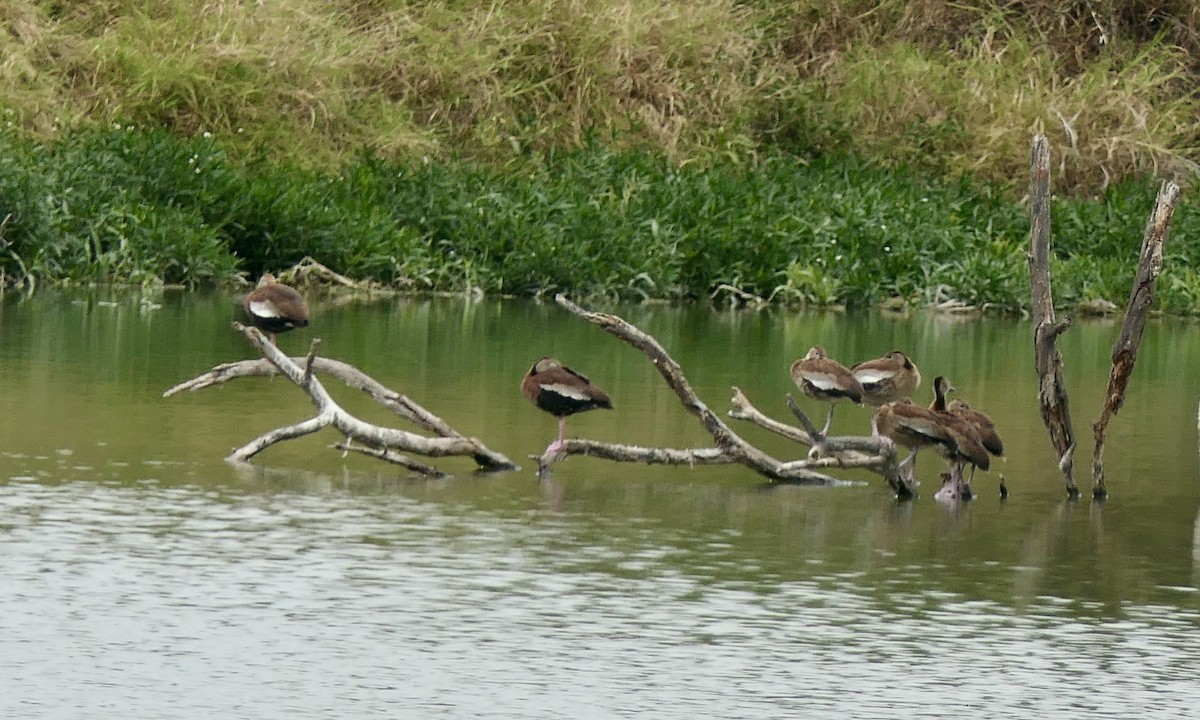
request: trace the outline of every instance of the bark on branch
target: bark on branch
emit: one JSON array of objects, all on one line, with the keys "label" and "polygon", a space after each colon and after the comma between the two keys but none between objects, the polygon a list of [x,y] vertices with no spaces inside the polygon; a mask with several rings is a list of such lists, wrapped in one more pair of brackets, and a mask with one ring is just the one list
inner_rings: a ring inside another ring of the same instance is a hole
[{"label": "bark on branch", "polygon": [[1031,252],[1027,255],[1030,274],[1034,328],[1035,365],[1039,378],[1039,401],[1042,418],[1059,457],[1059,467],[1064,476],[1067,492],[1070,497],[1077,497],[1079,492],[1074,480],[1073,454],[1076,444],[1071,421],[1068,396],[1062,370],[1062,358],[1057,345],[1057,337],[1070,326],[1071,320],[1056,321],[1054,310],[1050,276],[1050,182],[1049,145],[1045,136],[1039,134],[1033,139],[1031,169],[1032,174],[1031,197]]},{"label": "bark on branch", "polygon": [[[1031,169],[1031,250],[1028,256],[1034,321],[1035,362],[1039,378],[1039,398],[1042,416],[1059,456],[1059,466],[1065,477],[1068,495],[1073,498],[1080,494],[1073,478],[1073,455],[1076,445],[1062,373],[1062,359],[1057,347],[1057,337],[1069,327],[1070,320],[1055,320],[1049,270],[1050,240],[1049,146],[1045,136],[1038,135],[1033,139]],[[1112,350],[1112,365],[1101,415],[1093,425],[1094,443],[1092,469],[1094,498],[1107,498],[1103,464],[1103,454],[1107,427],[1111,418],[1122,406],[1154,295],[1157,280],[1163,266],[1163,251],[1180,188],[1175,182],[1163,182],[1144,233],[1138,264],[1121,332]]]},{"label": "bark on branch", "polygon": [[[234,451],[227,459],[233,462],[244,462],[275,443],[313,433],[327,427],[333,427],[345,437],[350,449],[404,466],[426,475],[441,474],[436,469],[405,457],[399,452],[408,452],[429,457],[470,456],[483,471],[516,470],[516,465],[503,455],[488,448],[480,441],[460,434],[441,419],[407,397],[395,392],[348,364],[315,356],[317,340],[306,358],[290,359],[255,328],[234,323],[234,327],[265,357],[260,360],[250,360],[218,365],[208,372],[164,391],[164,397],[217,385],[236,378],[282,374],[308,394],[318,413],[308,420],[267,432]],[[437,435],[433,437],[367,423],[350,414],[334,401],[317,377],[317,372],[330,375],[358,389],[419,427]]]},{"label": "bark on branch", "polygon": [[[846,440],[845,448],[836,444],[837,449],[850,451],[844,456],[815,458],[786,462],[776,459],[745,440],[730,428],[695,393],[680,367],[655,338],[615,315],[585,310],[560,293],[555,300],[569,312],[597,326],[642,352],[655,367],[689,413],[697,417],[713,439],[714,447],[685,449],[653,448],[570,439],[556,456],[539,458],[540,468],[544,471],[557,459],[573,454],[590,455],[618,461],[688,465],[740,463],[775,482],[829,485],[845,484],[846,481],[819,472],[814,468],[837,467],[867,467],[885,475],[904,497],[911,497],[911,491],[900,479],[895,460],[895,449],[889,441],[880,438],[854,439],[824,438],[825,448],[835,447],[834,441]],[[756,418],[756,423],[780,434],[808,445],[814,445],[813,436],[801,430],[765,417],[753,407],[741,392],[735,388],[733,417]],[[861,452],[866,447],[877,452],[872,459]]]},{"label": "bark on branch", "polygon": [[822,437],[807,416],[791,396],[787,396],[788,407],[806,429],[799,428],[771,418],[756,408],[739,388],[733,387],[732,409],[727,413],[729,417],[746,421],[799,443],[813,448],[808,460],[783,463],[786,469],[796,462],[812,468],[834,467],[866,469],[881,475],[901,499],[915,498],[915,490],[900,471],[896,449],[890,439],[880,436],[850,436]]},{"label": "bark on branch", "polygon": [[1133,370],[1148,314],[1153,300],[1157,280],[1163,265],[1163,250],[1180,189],[1176,183],[1167,180],[1160,188],[1153,211],[1145,229],[1137,272],[1134,279],[1122,329],[1112,351],[1112,364],[1103,409],[1098,419],[1093,425],[1095,443],[1092,469],[1093,497],[1104,498],[1107,494],[1104,478],[1103,451],[1108,421],[1122,406],[1130,375]]}]

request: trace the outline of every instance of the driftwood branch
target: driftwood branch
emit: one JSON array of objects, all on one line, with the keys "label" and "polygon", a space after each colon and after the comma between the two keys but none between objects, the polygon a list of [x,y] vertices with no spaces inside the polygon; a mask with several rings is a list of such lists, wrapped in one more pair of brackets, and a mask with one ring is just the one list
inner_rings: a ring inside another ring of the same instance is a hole
[{"label": "driftwood branch", "polygon": [[[405,458],[399,451],[431,457],[465,456],[472,458],[482,470],[516,470],[516,465],[503,455],[489,449],[479,440],[461,435],[442,420],[408,398],[389,389],[350,365],[316,356],[317,340],[305,358],[292,360],[254,328],[234,322],[234,326],[266,359],[223,364],[197,377],[179,384],[164,392],[164,397],[221,384],[234,378],[282,374],[307,393],[317,409],[317,414],[308,420],[267,432],[234,451],[227,459],[234,462],[244,462],[275,443],[313,433],[326,427],[333,427],[352,443],[350,449],[403,465],[424,474],[441,474],[438,470]],[[433,437],[367,423],[350,414],[334,401],[317,377],[317,373],[327,374],[361,390],[418,426],[437,435]]]},{"label": "driftwood branch", "polygon": [[1039,378],[1039,401],[1042,418],[1059,457],[1059,467],[1064,476],[1067,492],[1070,497],[1077,497],[1079,492],[1074,480],[1073,456],[1076,443],[1071,422],[1068,397],[1062,369],[1062,358],[1057,345],[1057,337],[1071,325],[1070,318],[1060,321],[1055,318],[1050,276],[1050,174],[1049,145],[1045,136],[1039,134],[1033,139],[1031,169],[1031,250],[1028,256],[1034,326],[1035,365]]},{"label": "driftwood branch", "polygon": [[1176,183],[1167,180],[1160,188],[1154,208],[1145,230],[1136,274],[1134,279],[1122,329],[1112,351],[1112,364],[1103,409],[1093,428],[1095,441],[1092,466],[1093,496],[1099,498],[1107,497],[1103,466],[1103,452],[1107,426],[1110,419],[1122,407],[1129,379],[1135,364],[1147,317],[1154,298],[1155,286],[1163,265],[1163,251],[1180,188]]},{"label": "driftwood branch", "polygon": [[[898,458],[894,445],[889,439],[879,436],[822,437],[821,449],[807,460],[793,462],[810,468],[823,468],[828,467],[865,469],[881,474],[901,499],[915,498],[915,492],[898,468]],[[808,429],[807,431],[769,417],[754,406],[739,388],[733,387],[734,394],[730,401],[732,408],[727,413],[729,417],[745,421],[799,443],[816,448],[820,435],[811,422],[791,397],[786,398],[789,408]],[[783,463],[785,468],[790,468],[794,463]]]},{"label": "driftwood branch", "polygon": [[[808,467],[865,468],[882,475],[901,497],[913,497],[912,488],[907,485],[899,469],[895,467],[896,457],[895,446],[890,439],[879,436],[841,436],[824,438],[822,446],[823,450],[806,462]],[[787,396],[787,405],[808,430],[776,420],[755,407],[742,390],[733,387],[732,408],[727,414],[731,418],[745,421],[803,445],[816,446],[815,438],[820,436],[812,422],[791,396]],[[787,462],[785,468],[793,463]]]},{"label": "driftwood branch", "polygon": [[[696,394],[678,364],[654,338],[617,316],[585,310],[559,293],[555,300],[570,312],[594,324],[642,352],[649,359],[689,413],[697,417],[707,432],[713,437],[714,447],[685,449],[654,448],[580,440],[568,440],[562,450],[553,456],[539,458],[539,465],[544,470],[557,459],[574,454],[595,456],[618,461],[684,465],[739,463],[776,482],[830,485],[846,484],[846,481],[818,472],[816,468],[835,467],[865,467],[886,473],[886,468],[891,468],[896,479],[901,475],[895,467],[895,452],[890,442],[876,438],[873,442],[847,442],[851,453],[843,457],[826,457],[784,462],[769,455],[745,440],[725,424]],[[812,436],[802,430],[767,418],[754,408],[740,391],[735,388],[733,417],[757,418],[759,424],[780,434],[808,445],[813,445]],[[859,451],[868,447],[878,452],[873,459]],[[901,481],[900,488],[908,489]],[[826,438],[827,443],[836,439]]]},{"label": "driftwood branch", "polygon": [[389,449],[354,445],[348,441],[335,444],[335,448],[343,451],[343,453],[354,452],[407,468],[426,477],[435,478],[446,477],[445,473],[432,466],[421,463],[401,454]]},{"label": "driftwood branch", "polygon": [[869,453],[875,456],[884,455],[892,444],[890,440],[881,436],[837,436],[833,437],[821,435],[814,425],[793,397],[788,394],[786,401],[790,411],[795,415],[805,429],[807,434],[812,440],[813,451],[809,457],[817,457],[833,453],[839,453],[859,451]]},{"label": "driftwood branch", "polygon": [[647,464],[680,465],[694,466],[705,465],[733,464],[739,462],[735,455],[719,448],[713,447],[679,449],[667,448],[655,448],[624,444],[606,443],[582,439],[567,439],[562,453],[568,455],[575,454],[625,462],[638,462]]},{"label": "driftwood branch", "polygon": [[[348,386],[362,391],[376,401],[424,430],[446,437],[461,436],[443,420],[407,397],[388,388],[348,363],[327,358],[314,357],[311,364],[314,373],[320,373],[334,377]],[[194,391],[221,384],[238,378],[272,376],[280,373],[271,361],[263,358],[255,360],[246,360],[218,365],[209,371],[175,386],[164,392],[164,398],[186,391]],[[291,362],[299,365],[307,362],[307,358],[291,358]]]},{"label": "driftwood branch", "polygon": [[754,406],[740,389],[735,386],[733,390],[733,396],[730,401],[732,408],[727,414],[731,418],[748,421],[760,427],[802,444],[809,446],[813,445],[812,435],[801,429],[774,419],[764,414]]}]

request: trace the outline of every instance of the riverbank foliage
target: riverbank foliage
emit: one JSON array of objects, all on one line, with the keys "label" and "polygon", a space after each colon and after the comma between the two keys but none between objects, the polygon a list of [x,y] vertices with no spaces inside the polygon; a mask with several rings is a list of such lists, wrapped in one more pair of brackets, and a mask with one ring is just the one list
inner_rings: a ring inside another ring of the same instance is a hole
[{"label": "riverbank foliage", "polygon": [[[704,298],[722,284],[777,301],[861,305],[897,295],[919,302],[948,298],[1017,309],[1028,304],[1024,266],[1029,140],[1037,130],[1051,135],[1055,167],[1056,296],[1065,303],[1102,298],[1123,304],[1157,177],[1191,178],[1199,143],[1200,12],[1189,1],[1056,3],[1049,0],[776,0],[460,1],[344,0],[160,2],[12,0],[0,8],[0,218],[0,281],[208,284],[285,267],[308,255],[344,274],[413,289],[530,295],[554,291],[626,297]],[[1162,307],[1180,313],[1200,306],[1200,261],[1192,244],[1195,216],[1186,204],[1178,212],[1160,297]]]},{"label": "riverbank foliage", "polygon": [[[335,174],[264,162],[235,162],[215,138],[180,139],[171,133],[124,127],[77,133],[49,146],[0,133],[0,192],[10,213],[0,245],[0,271],[16,280],[206,284],[291,265],[307,254],[345,274],[416,291],[481,291],[491,294],[531,295],[562,290],[582,295],[636,298],[705,298],[722,283],[776,301],[818,304],[867,304],[899,295],[917,303],[950,299],[1016,309],[1029,303],[1024,257],[1029,227],[1025,207],[1001,192],[964,181],[946,182],[922,174],[876,168],[843,156],[806,162],[781,153],[738,164],[683,165],[641,152],[592,148],[549,156],[517,173],[468,161],[385,161],[366,155]],[[1155,186],[1142,181],[1111,187],[1102,201],[1059,198],[1054,204],[1055,294],[1064,303],[1096,299],[1125,300]],[[1189,313],[1196,305],[1200,280],[1193,272],[1200,217],[1184,206],[1176,217],[1162,296],[1164,309]]]}]

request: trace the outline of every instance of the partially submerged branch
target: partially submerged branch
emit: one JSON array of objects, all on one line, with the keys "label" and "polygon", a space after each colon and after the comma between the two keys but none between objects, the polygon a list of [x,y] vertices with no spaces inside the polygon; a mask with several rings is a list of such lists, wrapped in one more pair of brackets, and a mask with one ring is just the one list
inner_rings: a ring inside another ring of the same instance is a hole
[{"label": "partially submerged branch", "polygon": [[401,454],[389,449],[354,445],[348,441],[335,444],[335,448],[343,451],[343,453],[354,452],[378,459],[393,464],[400,465],[426,477],[435,478],[446,477],[445,473],[432,466],[421,463]]},{"label": "partially submerged branch", "polygon": [[739,462],[733,454],[719,448],[712,447],[679,449],[665,448],[655,448],[624,444],[606,443],[582,439],[567,439],[564,445],[563,454],[589,456],[622,462],[638,462],[647,464],[680,465],[694,466],[705,465],[733,464]]},{"label": "partially submerged branch", "polygon": [[[332,427],[358,446],[351,445],[351,449],[404,465],[424,474],[441,474],[437,470],[403,457],[398,451],[408,452],[429,457],[470,456],[482,470],[511,470],[517,467],[505,456],[489,449],[478,440],[461,435],[439,418],[409,399],[389,389],[350,365],[316,356],[316,340],[302,364],[284,354],[257,329],[234,322],[234,326],[266,359],[220,365],[201,375],[167,390],[163,397],[220,384],[235,378],[281,373],[308,394],[318,413],[308,420],[267,432],[234,451],[227,459],[234,462],[244,462],[275,443],[313,433],[326,427]],[[334,401],[315,374],[326,373],[366,392],[378,401],[423,428],[438,435],[433,437],[367,423],[350,414]]]},{"label": "partially submerged branch", "polygon": [[1057,346],[1057,337],[1070,326],[1070,320],[1059,321],[1055,319],[1050,276],[1050,228],[1049,145],[1045,136],[1039,135],[1034,138],[1032,151],[1031,220],[1031,249],[1028,259],[1031,287],[1034,330],[1035,364],[1039,379],[1039,401],[1042,418],[1059,457],[1059,466],[1064,476],[1067,492],[1070,497],[1077,497],[1079,493],[1073,477],[1073,455],[1076,441],[1073,433],[1067,392],[1062,370],[1062,358]]},{"label": "partially submerged branch", "polygon": [[1129,378],[1135,364],[1145,324],[1153,299],[1157,280],[1163,265],[1163,250],[1180,189],[1176,183],[1167,180],[1161,187],[1152,213],[1145,230],[1138,266],[1121,332],[1112,350],[1112,364],[1103,409],[1093,428],[1095,441],[1092,471],[1094,497],[1102,498],[1107,496],[1103,467],[1103,453],[1106,431],[1109,420],[1122,406]]},{"label": "partially submerged branch", "polygon": [[[873,469],[898,481],[898,494],[911,498],[911,490],[899,479],[894,449],[889,441],[873,438],[873,444],[862,439],[847,439],[846,449],[853,453],[839,458],[829,457],[783,462],[769,455],[747,441],[727,426],[696,394],[678,364],[654,338],[617,316],[585,310],[560,294],[555,299],[565,309],[599,327],[642,352],[655,367],[689,413],[697,417],[714,442],[714,448],[684,449],[650,448],[569,439],[557,455],[539,458],[540,467],[544,470],[557,459],[572,454],[585,454],[619,461],[674,464],[741,464],[776,482],[831,485],[847,482],[819,472],[813,468],[836,467],[863,467]],[[813,445],[811,434],[767,418],[754,408],[740,391],[735,388],[733,417],[752,419],[763,427],[808,445]],[[868,446],[879,451],[873,460],[859,451]],[[830,448],[835,438],[824,438],[826,450]]]},{"label": "partially submerged branch", "polygon": [[880,436],[822,436],[791,395],[787,397],[788,407],[806,429],[798,428],[769,417],[756,408],[739,388],[735,388],[731,403],[733,407],[727,414],[731,417],[746,421],[799,443],[812,447],[807,460],[783,463],[785,468],[796,466],[811,468],[837,467],[866,469],[881,475],[900,498],[909,499],[915,497],[915,491],[899,470],[896,449],[890,439]]}]

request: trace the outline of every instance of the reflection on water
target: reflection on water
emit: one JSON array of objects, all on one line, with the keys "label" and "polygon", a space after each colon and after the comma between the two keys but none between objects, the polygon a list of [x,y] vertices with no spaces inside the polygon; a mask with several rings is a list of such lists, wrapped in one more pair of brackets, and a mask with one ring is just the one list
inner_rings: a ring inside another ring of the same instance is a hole
[{"label": "reflection on water", "polygon": [[[358,495],[338,490],[250,493],[148,482],[130,487],[77,482],[62,485],[15,482],[0,488],[4,535],[0,676],[6,679],[0,707],[10,717],[104,716],[355,717],[395,714],[504,717],[777,717],[817,711],[856,716],[933,717],[985,707],[991,712],[1066,709],[1102,717],[1185,717],[1195,699],[1197,611],[1164,604],[1128,605],[1115,618],[1099,603],[1041,596],[1016,606],[946,589],[930,575],[955,572],[953,560],[835,563],[830,554],[747,566],[742,533],[731,528],[702,531],[665,527],[647,518],[575,517],[538,510],[536,492],[521,494],[526,510],[497,513],[415,498],[426,491]],[[1023,568],[994,566],[976,579],[1011,586],[1022,583]]]},{"label": "reflection on water", "polygon": [[[625,316],[660,337],[714,408],[736,383],[766,410],[790,388],[786,363],[816,341],[849,360],[909,347],[927,375],[945,374],[998,420],[1011,458],[1000,466],[1014,495],[1000,502],[992,475],[977,477],[978,501],[947,509],[925,495],[897,504],[879,481],[842,489],[771,488],[740,468],[643,468],[572,457],[543,483],[531,471],[479,477],[460,463],[457,477],[427,482],[328,450],[329,436],[267,451],[252,467],[229,467],[219,457],[258,432],[309,412],[307,401],[282,380],[257,380],[167,401],[157,397],[167,385],[248,351],[226,327],[235,311],[229,298],[168,297],[148,314],[134,301],[110,307],[51,295],[0,310],[0,716],[5,717],[784,717],[799,716],[930,717],[1057,713],[1096,717],[1184,717],[1197,704],[1200,542],[1193,398],[1176,384],[1200,342],[1193,327],[1151,326],[1126,406],[1114,421],[1108,452],[1112,501],[1065,503],[1034,401],[1028,325],[1015,321],[982,322],[624,308]],[[408,302],[327,309],[314,329],[327,353],[358,364],[514,458],[540,450],[555,430],[552,420],[523,403],[516,386],[531,357],[553,352],[603,382],[618,410],[581,419],[571,431],[602,439],[686,446],[706,439],[637,353],[552,307],[521,303]],[[1082,325],[1063,338],[1077,423],[1095,417],[1115,327]],[[834,420],[851,432],[867,415],[847,408]],[[786,457],[788,446],[746,430],[747,436]],[[297,352],[309,335],[280,339]]]}]

